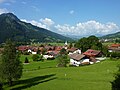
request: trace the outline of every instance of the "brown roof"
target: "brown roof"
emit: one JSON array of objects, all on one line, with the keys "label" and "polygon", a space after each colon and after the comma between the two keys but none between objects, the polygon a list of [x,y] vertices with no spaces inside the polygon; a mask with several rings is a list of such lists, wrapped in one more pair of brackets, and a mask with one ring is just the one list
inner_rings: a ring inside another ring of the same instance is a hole
[{"label": "brown roof", "polygon": [[70,47],[72,48],[68,49],[68,51],[73,52],[78,49],[74,47]]},{"label": "brown roof", "polygon": [[44,48],[48,51],[49,50],[53,50],[55,48],[52,46],[45,46]]},{"label": "brown roof", "polygon": [[51,51],[47,53],[50,54],[54,56],[59,54],[60,51]]},{"label": "brown roof", "polygon": [[77,60],[79,60],[85,57],[85,55],[76,53],[70,55],[69,54],[70,58]]}]

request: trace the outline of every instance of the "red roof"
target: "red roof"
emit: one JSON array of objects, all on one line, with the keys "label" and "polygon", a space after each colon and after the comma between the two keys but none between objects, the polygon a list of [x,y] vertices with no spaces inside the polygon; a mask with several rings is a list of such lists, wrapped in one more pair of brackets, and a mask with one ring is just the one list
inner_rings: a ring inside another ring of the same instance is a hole
[{"label": "red roof", "polygon": [[20,46],[19,45],[18,50],[23,51],[27,50],[28,48],[28,46]]},{"label": "red roof", "polygon": [[60,46],[56,46],[55,49],[55,51],[59,51],[63,48]]},{"label": "red roof", "polygon": [[83,53],[84,55],[91,56],[97,56],[100,52],[100,51],[89,49],[87,51]]},{"label": "red roof", "polygon": [[111,47],[118,47],[116,48],[120,47],[120,44],[112,44]]}]

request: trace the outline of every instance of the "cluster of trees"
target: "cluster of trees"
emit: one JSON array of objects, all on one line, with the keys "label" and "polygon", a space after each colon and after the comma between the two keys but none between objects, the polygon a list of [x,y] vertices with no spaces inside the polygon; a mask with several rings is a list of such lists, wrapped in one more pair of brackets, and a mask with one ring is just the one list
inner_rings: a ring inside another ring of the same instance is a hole
[{"label": "cluster of trees", "polygon": [[15,44],[15,42],[14,44],[11,40],[7,40],[4,46],[4,51],[3,51],[1,56],[0,71],[0,77],[1,81],[7,81],[11,87],[11,85],[12,85],[14,80],[16,80],[20,79],[22,75],[22,71],[23,67],[21,62],[19,58],[20,56],[18,52],[17,53],[15,46],[16,48]]},{"label": "cluster of trees", "polygon": [[82,51],[83,52],[89,49],[102,50],[102,43],[98,41],[100,40],[95,36],[89,36],[88,38],[84,37],[80,39],[75,43],[75,47],[80,48]]},{"label": "cluster of trees", "polygon": [[75,47],[76,47],[82,50],[82,52],[84,52],[89,49],[99,50],[102,51],[105,56],[109,56],[108,49],[108,47],[104,45],[103,46],[101,42],[100,42],[98,37],[91,35],[93,36],[86,37],[88,38],[84,37],[80,39],[75,43]]}]

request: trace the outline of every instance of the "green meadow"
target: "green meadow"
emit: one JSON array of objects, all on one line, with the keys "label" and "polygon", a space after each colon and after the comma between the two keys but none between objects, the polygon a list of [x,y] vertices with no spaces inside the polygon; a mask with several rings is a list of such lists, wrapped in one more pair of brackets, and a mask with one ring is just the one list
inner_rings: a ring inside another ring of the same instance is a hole
[{"label": "green meadow", "polygon": [[111,90],[111,84],[110,82],[114,80],[114,75],[117,70],[118,70],[117,65],[118,65],[120,61],[118,60],[111,60],[109,59],[93,65],[82,66],[78,67],[65,67],[59,68],[61,67],[56,67],[56,61],[54,60],[49,61],[45,60],[44,62],[39,61],[37,62],[33,62],[31,57],[33,56],[21,56],[21,59],[24,63],[24,58],[27,57],[29,57],[28,58],[30,62],[29,64],[23,64],[24,69],[23,70],[23,75],[21,79],[17,81],[15,81],[13,86],[11,87],[4,85],[4,89],[7,90],[28,90]]}]

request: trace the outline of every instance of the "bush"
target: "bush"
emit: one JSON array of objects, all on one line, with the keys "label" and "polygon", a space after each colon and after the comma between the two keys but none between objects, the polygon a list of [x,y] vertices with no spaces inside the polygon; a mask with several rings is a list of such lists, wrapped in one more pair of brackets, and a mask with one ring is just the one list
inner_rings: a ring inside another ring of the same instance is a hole
[{"label": "bush", "polygon": [[111,81],[112,86],[112,90],[120,90],[120,67],[119,65],[119,70],[115,75],[115,79],[112,83]]},{"label": "bush", "polygon": [[111,54],[111,58],[120,58],[120,53],[118,52],[112,52]]},{"label": "bush", "polygon": [[39,59],[39,55],[38,54],[34,54],[32,57],[33,61],[38,61]]},{"label": "bush", "polygon": [[29,63],[29,61],[27,57],[26,56],[24,64],[25,63]]}]

